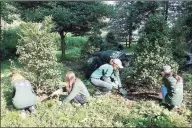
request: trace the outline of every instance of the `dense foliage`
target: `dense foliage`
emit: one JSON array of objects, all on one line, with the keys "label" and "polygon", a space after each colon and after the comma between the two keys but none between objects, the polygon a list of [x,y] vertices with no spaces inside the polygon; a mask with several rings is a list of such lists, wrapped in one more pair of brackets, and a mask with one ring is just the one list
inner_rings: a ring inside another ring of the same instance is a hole
[{"label": "dense foliage", "polygon": [[46,17],[44,21],[43,20],[42,25],[40,28],[38,24],[29,22],[30,23],[25,23],[21,24],[20,29],[21,32],[20,37],[21,38],[18,43],[18,47],[17,52],[20,56],[19,55],[19,60],[23,66],[24,70],[25,69],[26,73],[24,76],[35,85],[37,91],[39,88],[47,93],[52,89],[54,89],[54,87],[58,86],[61,80],[61,66],[57,61],[56,55],[53,53],[56,49],[56,44],[55,35],[54,33],[50,33],[51,29],[53,26],[53,24],[50,17]]},{"label": "dense foliage", "polygon": [[107,50],[112,49],[118,46],[118,42],[113,32],[111,31],[109,31],[106,36],[105,38],[105,42],[104,40],[103,44],[101,44],[101,50],[104,51],[102,50]]},{"label": "dense foliage", "polygon": [[188,29],[186,25],[184,25],[184,21],[180,16],[177,21],[173,27],[172,28],[170,33],[170,37],[172,40],[171,39],[172,50],[174,58],[178,63],[183,64],[184,58],[183,56],[185,56],[185,52],[187,49],[186,36],[188,32]]},{"label": "dense foliage", "polygon": [[30,1],[26,2],[15,2],[14,6],[20,11],[17,11],[21,14],[21,18],[26,21],[33,21],[38,22],[43,20],[43,17],[51,15],[53,16],[53,20],[56,24],[55,29],[60,35],[61,39],[62,57],[66,56],[65,55],[65,45],[66,47],[65,41],[65,37],[66,33],[70,32],[76,35],[82,35],[93,30],[95,28],[99,29],[104,27],[106,24],[103,20],[104,17],[109,17],[110,14],[112,10],[112,8],[102,2],[94,1],[83,1],[79,2],[73,1],[69,2],[61,1],[52,1],[48,2],[40,1],[36,1],[28,2]]},{"label": "dense foliage", "polygon": [[[152,101],[141,101],[135,104],[133,101],[127,100],[121,97],[117,97],[113,94],[92,98],[89,103],[82,106],[78,105],[67,103],[62,107],[60,109],[57,103],[58,98],[54,100],[50,100],[36,105],[36,113],[32,115],[27,115],[27,119],[21,119],[19,115],[19,111],[15,110],[11,104],[7,104],[7,101],[10,101],[10,99],[5,100],[4,94],[1,98],[2,107],[1,105],[2,114],[1,115],[1,126],[5,127],[9,126],[26,127],[30,126],[39,127],[72,127],[70,126],[79,127],[137,127],[150,126],[163,127],[161,126],[168,127],[188,127],[189,125],[188,120],[190,117],[191,112],[187,109],[183,109],[180,114],[173,112],[171,112],[161,106],[159,106],[156,102]],[[4,83],[5,86],[2,87],[3,92],[7,92],[9,88],[5,88],[8,83]],[[4,80],[4,82],[8,80]]]},{"label": "dense foliage", "polygon": [[97,52],[101,51],[102,47],[102,43],[103,45],[104,43],[103,39],[99,34],[95,33],[91,35],[90,35],[87,41],[83,46],[81,52],[82,57],[86,57],[96,52]]},{"label": "dense foliage", "polygon": [[111,23],[111,30],[120,38],[129,38],[129,46],[131,45],[133,38],[133,31],[134,31],[140,28],[141,24],[143,24],[149,16],[149,15],[154,13],[157,12],[158,6],[159,8],[159,3],[156,1],[135,1],[118,1],[116,5],[115,6],[115,13],[112,18]]},{"label": "dense foliage", "polygon": [[2,30],[2,35],[1,46],[0,50],[1,54],[1,60],[6,60],[4,59],[12,58],[16,56],[16,46],[18,42],[19,36],[20,35],[18,35],[20,31],[19,28],[7,28],[9,29]]},{"label": "dense foliage", "polygon": [[141,86],[141,85],[145,84],[145,86],[150,85],[154,86],[159,84],[159,72],[163,65],[170,65],[173,69],[173,71],[177,71],[178,65],[174,61],[172,57],[171,43],[170,42],[168,38],[168,28],[165,22],[163,17],[159,15],[152,15],[146,23],[144,28],[143,28],[141,36],[135,49],[135,55],[133,59],[132,66],[131,79],[133,79],[128,81],[130,81],[134,80],[133,83],[135,83]]},{"label": "dense foliage", "polygon": [[[184,80],[184,98],[181,109],[178,113],[169,110],[165,108],[156,100],[160,98],[160,80],[159,69],[164,65],[168,64],[177,72],[178,63],[182,65],[185,55],[185,51],[192,52],[192,2],[170,1],[119,1],[113,6],[109,6],[103,2],[91,1],[87,2],[63,1],[31,1],[25,2],[19,1],[17,2],[0,2],[1,12],[1,18],[9,23],[12,21],[16,11],[20,14],[20,18],[25,21],[19,28],[15,28],[3,30],[1,44],[1,58],[9,59],[15,57],[15,49],[18,44],[17,51],[19,55],[19,59],[14,58],[15,68],[18,71],[31,82],[35,90],[38,95],[37,100],[43,99],[44,93],[48,94],[60,86],[62,78],[67,71],[73,71],[86,85],[91,95],[93,94],[95,89],[91,83],[84,76],[83,69],[86,65],[86,59],[80,57],[85,57],[98,51],[109,49],[116,46],[122,38],[128,38],[130,43],[134,37],[134,31],[139,30],[142,26],[142,31],[136,35],[140,40],[132,45],[132,49],[124,49],[127,55],[133,54],[131,65],[127,68],[124,68],[120,73],[122,84],[126,86],[135,85],[140,85],[128,87],[128,100],[117,94],[116,90],[112,90],[112,94],[96,97],[92,97],[89,103],[81,106],[74,104],[67,103],[60,107],[57,102],[61,97],[57,97],[43,102],[39,102],[35,105],[36,111],[32,116],[27,111],[27,119],[21,119],[19,110],[15,109],[12,104],[12,92],[10,84],[10,77],[11,73],[8,61],[3,61],[1,65],[1,126],[6,127],[27,127],[31,126],[38,127],[100,127],[190,127],[192,122],[191,103],[192,79],[191,66],[189,65],[179,71]],[[62,66],[56,59],[61,57],[61,53],[66,53]],[[146,90],[139,87],[150,86],[157,86],[157,90]],[[111,26],[104,20],[110,17]],[[108,34],[104,39],[102,36],[101,31]],[[154,97],[150,93],[155,91]],[[102,30],[106,25],[110,26]],[[52,16],[52,20],[47,16]],[[58,32],[58,35],[52,32]]]}]

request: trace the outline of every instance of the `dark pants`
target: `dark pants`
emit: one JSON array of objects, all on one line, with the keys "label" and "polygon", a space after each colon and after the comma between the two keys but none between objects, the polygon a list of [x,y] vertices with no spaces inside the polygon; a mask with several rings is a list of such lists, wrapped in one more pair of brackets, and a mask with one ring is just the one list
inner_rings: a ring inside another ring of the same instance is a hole
[{"label": "dark pants", "polygon": [[86,102],[81,95],[79,95],[75,96],[75,98],[73,100],[73,102],[78,104],[82,104],[86,103]]},{"label": "dark pants", "polygon": [[34,112],[34,106],[28,106],[30,107],[27,107],[20,109],[22,113],[23,112],[26,110],[27,110],[31,113]]}]

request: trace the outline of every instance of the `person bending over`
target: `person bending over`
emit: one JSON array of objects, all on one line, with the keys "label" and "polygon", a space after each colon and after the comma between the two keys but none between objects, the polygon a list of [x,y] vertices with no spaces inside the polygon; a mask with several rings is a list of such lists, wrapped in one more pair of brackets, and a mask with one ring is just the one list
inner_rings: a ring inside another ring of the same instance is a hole
[{"label": "person bending over", "polygon": [[86,87],[82,81],[77,77],[75,75],[73,72],[67,72],[66,77],[66,86],[63,90],[62,88],[62,91],[66,91],[68,96],[63,100],[61,104],[72,101],[73,102],[79,104],[83,104],[87,102],[88,102],[88,101],[90,97],[90,95]]},{"label": "person bending over", "polygon": [[111,59],[110,64],[104,64],[102,65],[91,74],[90,80],[93,85],[99,89],[95,92],[95,95],[105,94],[110,91],[113,87],[117,88],[118,85],[114,84],[116,83],[111,81],[111,77],[114,77],[113,72],[114,74],[114,70],[116,70],[118,68],[123,68],[121,61],[118,59]]},{"label": "person bending over", "polygon": [[29,110],[32,113],[34,113],[35,109],[34,107],[36,103],[36,96],[32,87],[29,81],[25,79],[22,75],[18,73],[14,73],[12,76],[11,81],[13,92],[12,100],[14,107],[20,110],[21,111],[21,115],[23,119],[26,115],[25,110]]},{"label": "person bending over", "polygon": [[167,65],[168,66],[163,66],[162,70],[161,71],[162,79],[163,83],[167,89],[167,94],[165,96],[165,102],[168,106],[169,110],[174,109],[172,110],[180,108],[183,98],[183,81],[182,77],[181,77],[178,75],[172,72],[171,67]]}]

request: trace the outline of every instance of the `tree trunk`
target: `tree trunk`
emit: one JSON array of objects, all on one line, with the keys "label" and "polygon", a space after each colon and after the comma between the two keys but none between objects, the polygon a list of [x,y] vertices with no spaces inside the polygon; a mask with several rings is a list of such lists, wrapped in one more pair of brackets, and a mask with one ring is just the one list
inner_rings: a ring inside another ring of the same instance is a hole
[{"label": "tree trunk", "polygon": [[127,37],[126,39],[126,49],[127,47]]},{"label": "tree trunk", "polygon": [[132,22],[130,23],[129,34],[129,49],[131,47],[132,39]]},{"label": "tree trunk", "polygon": [[165,10],[164,8],[165,13],[164,11],[165,17],[165,21],[167,21],[168,17],[168,11],[169,5],[169,1],[165,1],[165,8],[164,6]]},{"label": "tree trunk", "polygon": [[62,54],[61,59],[62,61],[65,57],[65,48],[66,46],[65,41],[65,37],[66,33],[65,35],[63,30],[62,32],[59,33],[61,38],[61,46]]}]

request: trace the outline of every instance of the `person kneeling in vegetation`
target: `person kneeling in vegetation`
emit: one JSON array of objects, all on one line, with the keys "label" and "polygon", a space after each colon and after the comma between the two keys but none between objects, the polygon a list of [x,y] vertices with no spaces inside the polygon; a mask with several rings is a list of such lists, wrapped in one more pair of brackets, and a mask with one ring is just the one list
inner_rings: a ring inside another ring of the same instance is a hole
[{"label": "person kneeling in vegetation", "polygon": [[57,90],[54,94],[53,92],[52,96],[59,92],[67,92],[68,96],[64,99],[60,105],[63,103],[67,102],[72,101],[78,104],[83,104],[87,102],[88,102],[88,101],[90,97],[90,95],[86,87],[82,81],[78,78],[77,78],[73,72],[67,72],[66,77],[67,83],[66,81],[66,86],[64,88]]},{"label": "person kneeling in vegetation", "polygon": [[34,113],[35,109],[34,106],[36,103],[36,96],[31,85],[29,81],[25,79],[22,75],[18,73],[15,73],[12,75],[11,82],[13,89],[13,98],[12,100],[14,107],[20,110],[21,110],[21,116],[24,117],[25,117],[26,113],[25,115],[25,109],[27,109],[32,113]]},{"label": "person kneeling in vegetation", "polygon": [[163,66],[162,70],[161,71],[161,72],[163,83],[167,89],[167,95],[166,93],[164,100],[165,98],[165,103],[168,104],[169,109],[178,110],[176,109],[180,108],[183,98],[183,80],[180,76],[176,74],[171,71],[171,67],[169,66]]},{"label": "person kneeling in vegetation", "polygon": [[[110,91],[113,87],[117,89],[119,88],[119,86],[121,83],[119,76],[116,75],[120,74],[118,72],[118,68],[123,68],[121,61],[118,59],[111,59],[110,62],[110,64],[107,63],[102,65],[91,74],[90,80],[93,85],[97,87],[98,87],[98,89],[95,93],[95,95],[98,95],[105,94]],[[124,93],[126,93],[125,91]]]}]

